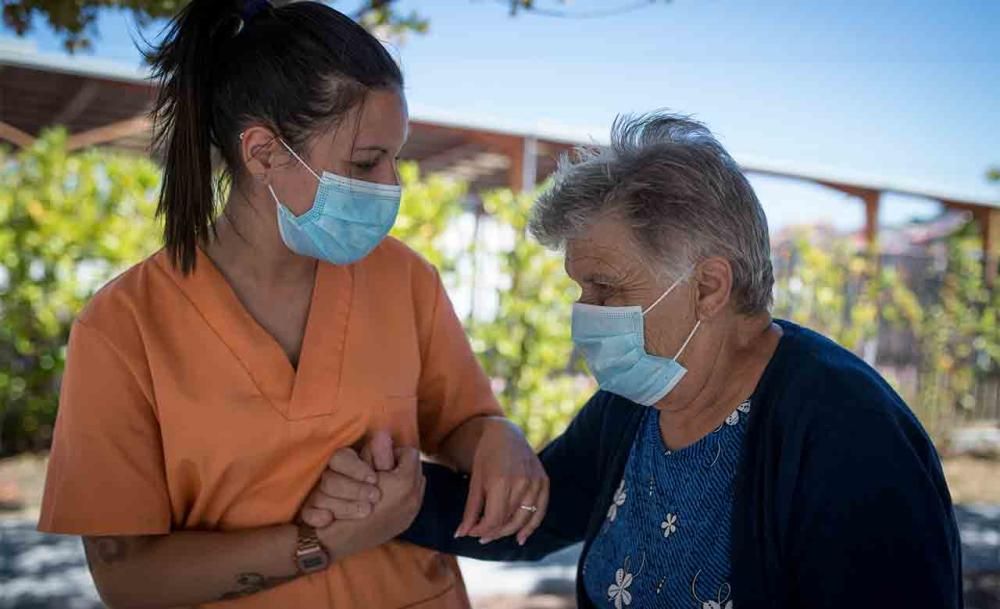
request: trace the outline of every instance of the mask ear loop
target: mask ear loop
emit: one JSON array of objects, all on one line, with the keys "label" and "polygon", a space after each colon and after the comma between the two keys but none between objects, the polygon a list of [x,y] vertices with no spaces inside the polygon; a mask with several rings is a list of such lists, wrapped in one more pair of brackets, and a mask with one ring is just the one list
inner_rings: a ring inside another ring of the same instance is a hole
[{"label": "mask ear loop", "polygon": [[699,319],[687,338],[673,359],[676,360],[680,357],[687,347],[693,338],[695,334],[700,327],[703,322]]},{"label": "mask ear loop", "polygon": [[281,143],[292,156],[297,160],[315,177],[317,181],[321,181],[320,176],[292,149],[283,139],[279,137],[278,139]]},{"label": "mask ear loop", "polygon": [[[279,137],[278,140],[288,152],[312,174],[317,181],[321,181],[320,177],[283,139]],[[277,197],[272,185],[267,183],[267,188],[277,206],[281,206],[280,200]],[[244,133],[240,133],[239,138],[240,136],[241,141],[244,137]]]},{"label": "mask ear loop", "polygon": [[681,283],[690,277],[690,271],[680,277],[668,288],[652,304],[642,311],[642,315],[644,316],[661,302],[665,298]]},{"label": "mask ear loop", "polygon": [[[312,174],[317,181],[321,181],[320,176],[289,146],[282,138],[278,137],[277,139],[288,152]],[[268,184],[267,187],[276,204],[280,205],[280,202],[277,197],[271,184]],[[245,132],[241,132],[238,137],[242,141],[245,136]]]},{"label": "mask ear loop", "polygon": [[662,300],[668,296],[670,292],[677,283],[673,285],[658,298],[648,307],[642,311],[642,315],[644,316],[650,311],[658,305]]},{"label": "mask ear loop", "polygon": [[[282,138],[278,137],[278,140],[295,159],[299,162],[319,181],[321,178]],[[241,132],[238,136],[241,142],[244,138],[246,132]]]}]

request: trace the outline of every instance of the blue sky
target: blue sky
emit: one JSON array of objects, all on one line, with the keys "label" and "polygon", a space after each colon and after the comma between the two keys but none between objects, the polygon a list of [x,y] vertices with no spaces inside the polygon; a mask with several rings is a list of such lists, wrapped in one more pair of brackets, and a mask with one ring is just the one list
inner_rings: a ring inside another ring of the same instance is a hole
[{"label": "blue sky", "polygon": [[[844,0],[829,2],[710,0],[678,0],[603,19],[562,19],[524,14],[511,20],[501,2],[482,0],[399,1],[402,10],[416,10],[431,20],[429,34],[410,36],[396,51],[404,67],[412,113],[491,122],[524,130],[549,129],[603,137],[616,113],[667,108],[695,115],[711,126],[737,158],[769,160],[998,200],[1000,188],[984,181],[986,168],[1000,164],[1000,4],[994,1]],[[759,177],[753,180],[775,230],[790,223],[829,220],[846,229],[860,225],[862,208],[820,187]],[[140,62],[129,33],[135,30],[122,13],[108,11],[100,16],[95,56],[135,65]],[[899,197],[888,197],[881,220],[889,224],[934,213],[936,206]],[[564,8],[570,13],[633,4],[632,0],[576,0]],[[59,52],[60,42],[40,25],[31,36],[41,50]],[[356,3],[342,0],[333,6],[351,10]],[[553,0],[538,0],[542,6],[559,8]]]}]

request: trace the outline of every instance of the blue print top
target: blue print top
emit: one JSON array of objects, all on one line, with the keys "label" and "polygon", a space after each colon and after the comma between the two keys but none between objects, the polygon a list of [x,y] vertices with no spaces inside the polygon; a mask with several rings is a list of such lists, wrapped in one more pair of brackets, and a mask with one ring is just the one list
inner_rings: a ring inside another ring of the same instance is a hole
[{"label": "blue print top", "polygon": [[624,475],[608,509],[607,517],[586,558],[583,571],[584,587],[596,607],[693,609],[732,609],[730,578],[730,526],[733,502],[733,487],[750,408],[748,401],[740,405],[720,427],[689,447],[676,451],[667,450],[660,435],[658,410],[647,409],[633,443]]}]

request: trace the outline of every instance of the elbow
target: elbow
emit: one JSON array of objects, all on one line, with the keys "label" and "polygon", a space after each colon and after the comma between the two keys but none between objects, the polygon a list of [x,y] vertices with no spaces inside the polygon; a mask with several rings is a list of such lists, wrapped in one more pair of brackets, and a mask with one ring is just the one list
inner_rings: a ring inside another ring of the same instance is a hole
[{"label": "elbow", "polygon": [[150,604],[148,597],[144,598],[136,593],[135,584],[129,583],[127,579],[116,574],[108,573],[106,569],[96,569],[91,566],[91,572],[94,583],[101,601],[107,609],[157,609],[157,605]]},{"label": "elbow", "polygon": [[140,609],[123,589],[114,579],[106,574],[100,574],[91,566],[91,574],[97,591],[101,601],[107,609]]},{"label": "elbow", "polygon": [[135,562],[140,556],[139,550],[145,550],[146,540],[141,538],[106,538],[84,538],[84,545],[86,552],[88,565],[95,587],[102,602],[108,609],[157,609],[164,605],[151,602],[151,591],[148,585],[150,578],[141,572],[142,568]]}]

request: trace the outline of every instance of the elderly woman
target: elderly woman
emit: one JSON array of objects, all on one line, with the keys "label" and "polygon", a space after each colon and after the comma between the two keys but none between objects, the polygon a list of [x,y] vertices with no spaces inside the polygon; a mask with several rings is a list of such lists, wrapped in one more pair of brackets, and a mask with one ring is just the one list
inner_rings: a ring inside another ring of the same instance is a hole
[{"label": "elderly woman", "polygon": [[[583,290],[573,310],[572,338],[601,386],[567,429],[540,454],[551,484],[547,515],[530,538],[522,520],[477,540],[462,519],[467,480],[439,466],[426,465],[428,483],[423,507],[405,539],[449,553],[489,559],[535,559],[573,543],[584,541],[578,572],[579,607],[757,608],[961,607],[960,543],[948,490],[934,446],[906,404],[872,368],[825,337],[769,315],[773,280],[766,218],[756,196],[737,165],[703,125],[680,116],[655,114],[617,122],[610,147],[562,166],[553,186],[537,203],[531,229],[541,242],[565,249],[567,271]],[[331,470],[326,490],[347,499],[364,487]],[[522,505],[525,514],[546,508]],[[492,539],[519,530],[518,538]]]}]

